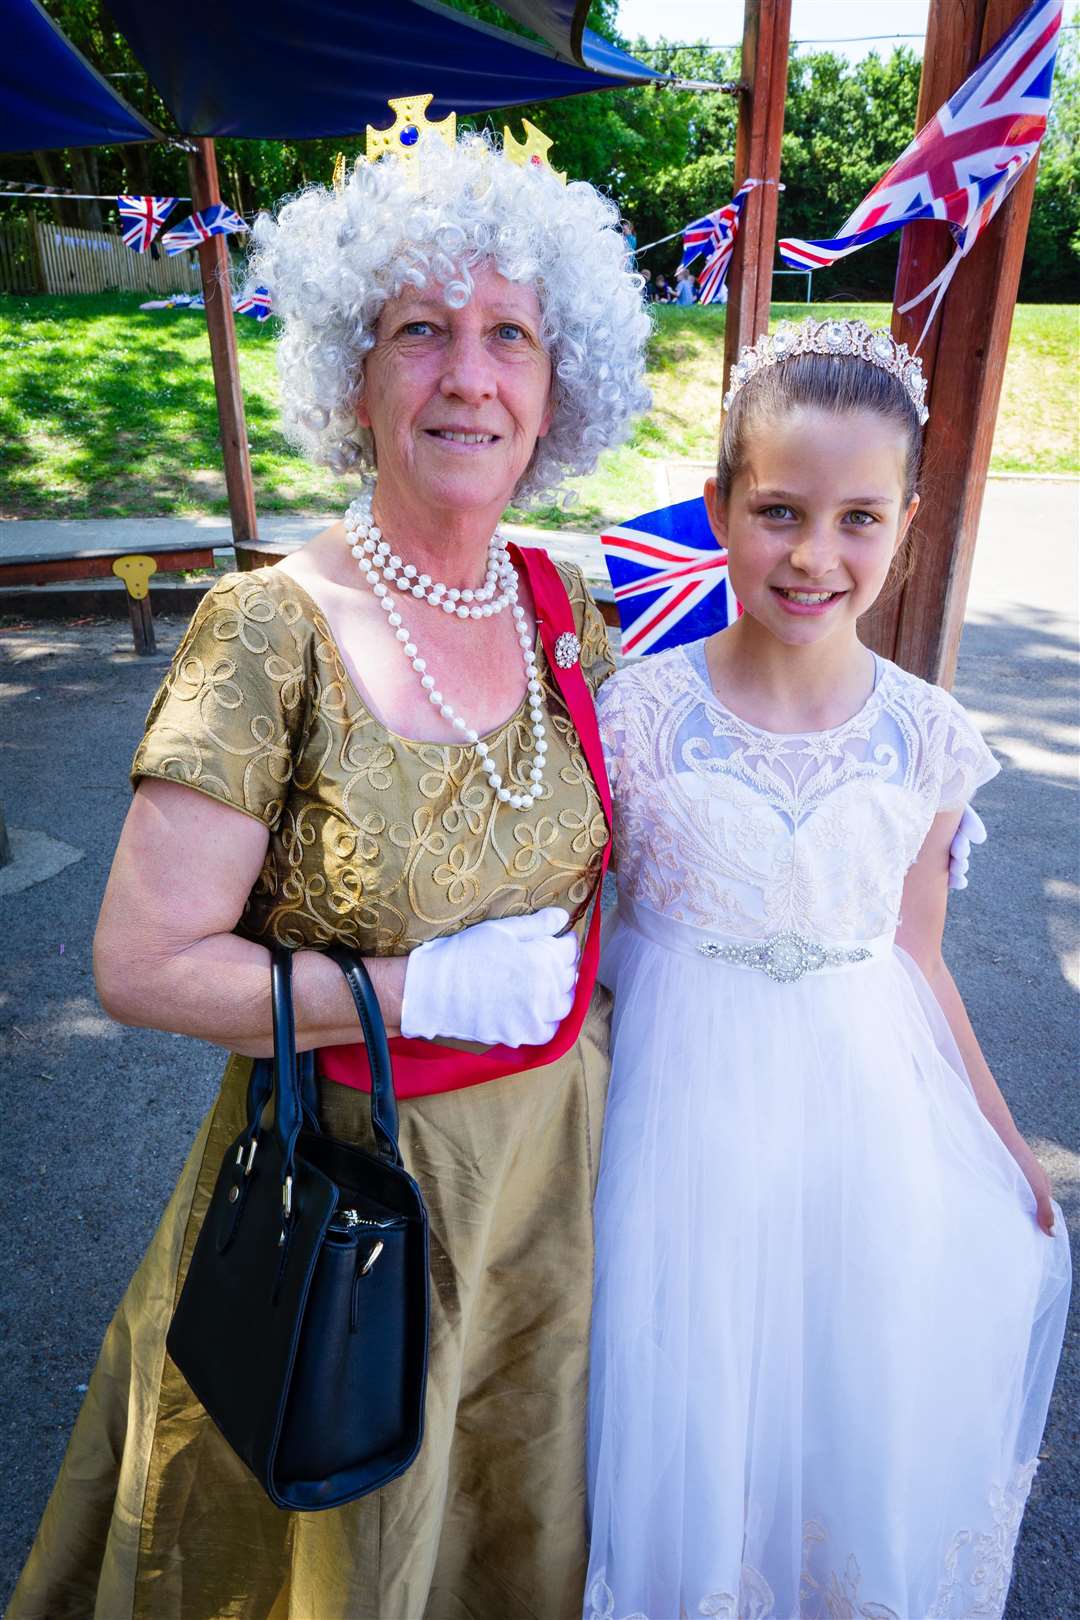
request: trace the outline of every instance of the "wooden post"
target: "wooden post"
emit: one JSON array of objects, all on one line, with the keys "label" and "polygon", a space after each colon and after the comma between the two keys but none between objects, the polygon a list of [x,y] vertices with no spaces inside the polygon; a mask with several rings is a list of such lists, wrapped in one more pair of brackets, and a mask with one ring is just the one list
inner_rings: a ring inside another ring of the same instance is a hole
[{"label": "wooden post", "polygon": [[149,590],[149,580],[158,567],[154,557],[143,554],[129,554],[113,560],[111,571],[125,584],[129,615],[136,654],[144,656],[157,653]]},{"label": "wooden post", "polygon": [[138,600],[129,594],[127,598],[127,602],[135,652],[141,656],[154,655],[157,651],[150,596],[148,595]]},{"label": "wooden post", "polygon": [[[924,504],[915,521],[916,562],[910,579],[862,620],[863,637],[878,651],[926,679],[948,686],[954,677],[978,525],[1035,181],[1034,160],[965,260],[961,262],[920,352],[929,385],[923,481]],[[921,128],[1014,22],[1030,0],[931,0],[916,125]],[[923,222],[904,228],[893,305],[905,303],[934,277],[953,253],[953,236],[943,224]],[[929,301],[901,317],[894,308],[892,331],[914,349],[930,306]]]},{"label": "wooden post", "polygon": [[[218,234],[200,245],[198,250],[218,409],[228,499],[234,542],[257,538],[257,522],[231,298],[227,237]],[[195,150],[189,157],[193,208],[199,211],[220,200],[214,140],[196,137]]]},{"label": "wooden post", "polygon": [[751,176],[769,182],[753,189],[747,196],[730,269],[725,338],[724,383],[740,348],[768,329],[778,204],[778,187],[789,52],[791,0],[746,0],[735,165],[735,189]]}]

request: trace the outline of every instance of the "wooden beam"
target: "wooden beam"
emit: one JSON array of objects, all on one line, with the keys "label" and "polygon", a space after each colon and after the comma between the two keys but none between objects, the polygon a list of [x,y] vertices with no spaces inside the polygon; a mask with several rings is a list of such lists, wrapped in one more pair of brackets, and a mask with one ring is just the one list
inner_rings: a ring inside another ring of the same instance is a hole
[{"label": "wooden beam", "polygon": [[[219,417],[225,476],[234,541],[252,540],[257,537],[257,522],[232,307],[227,236],[216,235],[200,245],[198,251]],[[212,138],[194,138],[195,151],[189,156],[193,208],[199,211],[220,200],[215,149]]]},{"label": "wooden beam", "polygon": [[[113,562],[125,552],[115,551],[110,553],[84,557],[26,559],[10,562],[0,559],[0,587],[37,586],[55,582],[108,577],[113,576]],[[201,568],[214,568],[213,547],[202,548],[185,548],[174,551],[156,550],[152,552],[159,573],[183,572]]]},{"label": "wooden beam", "polygon": [[791,0],[745,0],[740,102],[735,155],[735,189],[750,177],[770,182],[752,189],[746,200],[731,264],[725,333],[724,384],[740,349],[768,329],[776,235],[781,143],[783,130],[790,35]]},{"label": "wooden beam", "polygon": [[[929,383],[922,505],[914,526],[915,564],[908,582],[876,607],[861,623],[863,637],[879,652],[926,679],[948,686],[953,680],[1014,307],[1032,203],[1036,165],[1033,161],[996,216],[959,266],[920,352]],[[916,125],[919,129],[954,92],[1022,12],[1030,0],[931,0]],[[904,304],[935,276],[953,253],[953,236],[943,224],[921,222],[904,229],[893,306]],[[928,301],[903,317],[893,307],[893,334],[914,349],[930,306]]]}]

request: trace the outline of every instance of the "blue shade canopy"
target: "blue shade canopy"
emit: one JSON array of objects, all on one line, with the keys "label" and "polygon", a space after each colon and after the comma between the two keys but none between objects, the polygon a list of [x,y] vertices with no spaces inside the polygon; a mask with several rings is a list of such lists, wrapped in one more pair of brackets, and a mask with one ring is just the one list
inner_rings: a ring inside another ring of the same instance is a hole
[{"label": "blue shade canopy", "polygon": [[593,72],[557,57],[551,50],[488,26],[430,0],[187,0],[181,7],[156,0],[109,0],[109,8],[185,135],[302,139],[362,133],[368,123],[383,127],[391,121],[388,98],[430,92],[435,96],[428,115],[438,118],[453,110],[463,115],[662,78],[615,49],[605,72]]},{"label": "blue shade canopy", "polygon": [[590,6],[590,0],[493,0],[500,10],[530,28],[562,55],[582,63],[586,60],[584,52],[586,30],[584,25]]},{"label": "blue shade canopy", "polygon": [[18,151],[160,140],[160,133],[127,105],[62,35],[35,0],[0,0],[3,51],[0,55],[0,151]]},{"label": "blue shade canopy", "polygon": [[661,77],[610,42],[584,26],[591,0],[494,0],[501,11],[530,28],[542,38],[562,57],[597,72],[621,76],[634,83],[652,77]]}]

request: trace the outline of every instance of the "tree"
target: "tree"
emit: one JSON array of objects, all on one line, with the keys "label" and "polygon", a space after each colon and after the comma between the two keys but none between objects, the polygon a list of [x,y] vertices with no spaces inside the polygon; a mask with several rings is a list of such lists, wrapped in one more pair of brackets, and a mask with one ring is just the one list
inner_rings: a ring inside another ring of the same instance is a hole
[{"label": "tree", "polygon": [[1075,302],[1080,251],[1080,7],[1072,12],[1071,26],[1062,29],[1047,133],[1042,144],[1034,201],[1020,285],[1021,297],[1035,301],[1066,299]]},{"label": "tree", "polygon": [[[921,67],[919,59],[909,47],[899,47],[884,61],[874,52],[854,65],[831,51],[797,57],[791,62],[782,154],[782,177],[786,186],[781,202],[782,234],[812,239],[832,237],[860,200],[907,146],[914,134]],[[818,296],[837,298],[891,298],[899,244],[899,232],[843,261],[817,281]]]},{"label": "tree", "polygon": [[[727,201],[732,196],[737,100],[733,95],[644,86],[589,93],[473,121],[518,130],[525,115],[554,139],[554,162],[573,177],[591,181],[613,197],[643,243],[666,236]],[[791,58],[782,157],[781,234],[829,238],[914,134],[920,72],[919,57],[905,46],[882,58],[872,53],[856,64],[825,50]],[[1020,290],[1021,299],[1073,300],[1080,239],[1080,9],[1074,9],[1071,26],[1063,29],[1048,133],[1044,142]],[[222,139],[216,145],[224,199],[249,216],[312,181],[328,181],[338,149],[351,161],[364,142],[358,137],[301,142]],[[183,194],[188,188],[185,153],[172,146],[151,144],[34,155],[41,177],[79,191]],[[168,134],[173,127],[167,110],[100,0],[42,0],[69,38],[144,116]],[[721,82],[739,77],[739,52],[628,41],[618,31],[618,0],[594,0],[589,26],[630,51],[647,52],[651,65],[685,79]],[[818,297],[891,298],[900,233],[839,263],[817,280]],[[458,10],[514,32],[535,38],[486,0],[449,0]],[[10,211],[64,214],[64,222],[90,226],[95,217],[78,204],[8,203]],[[677,241],[652,253],[646,263],[655,271],[671,271],[681,252]],[[30,157],[0,156],[0,178],[26,179]]]}]

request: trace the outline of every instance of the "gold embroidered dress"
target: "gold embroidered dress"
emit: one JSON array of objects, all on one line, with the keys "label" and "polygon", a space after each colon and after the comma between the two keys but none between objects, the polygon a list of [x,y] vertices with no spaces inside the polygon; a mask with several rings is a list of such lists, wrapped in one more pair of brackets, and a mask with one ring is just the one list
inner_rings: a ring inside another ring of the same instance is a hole
[{"label": "gold embroidered dress", "polygon": [[[432,1316],[425,1444],[412,1470],[382,1492],[339,1509],[303,1515],[278,1511],[228,1448],[165,1353],[164,1336],[225,1148],[241,1127],[250,1059],[233,1057],[158,1230],[110,1327],[53,1494],[9,1611],[9,1620],[563,1620],[580,1616],[585,1568],[584,1420],[592,1245],[591,1207],[607,1071],[607,1002],[599,991],[578,1043],[557,1063],[476,1086],[401,1101],[401,1149],[430,1209]],[[574,728],[537,645],[549,736],[546,794],[527,812],[495,800],[468,746],[410,741],[390,732],[362,702],[317,605],[285,572],[268,568],[222,578],[200,606],[151,709],[132,775],[178,781],[258,818],[270,831],[268,853],[238,931],[304,949],[339,938],[372,955],[396,954],[485,919],[563,904],[583,928],[606,837],[604,813]],[[582,667],[593,692],[612,670],[604,626],[576,567],[560,565],[582,644]],[[347,1140],[368,1141],[366,1094],[326,1081],[320,1087],[323,1128]],[[506,782],[530,766],[527,703],[486,739]]]}]

